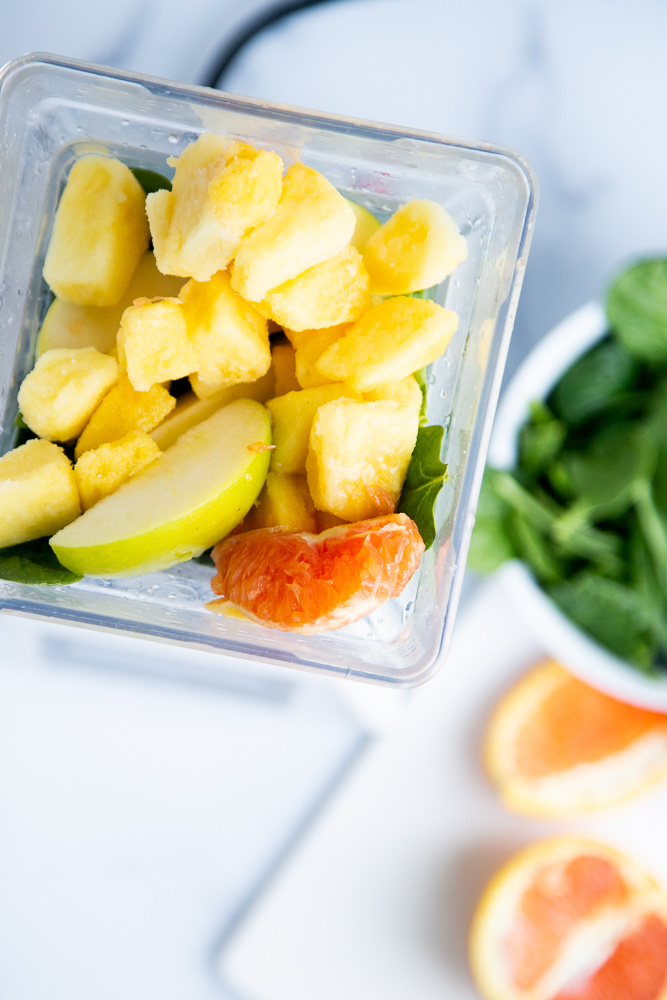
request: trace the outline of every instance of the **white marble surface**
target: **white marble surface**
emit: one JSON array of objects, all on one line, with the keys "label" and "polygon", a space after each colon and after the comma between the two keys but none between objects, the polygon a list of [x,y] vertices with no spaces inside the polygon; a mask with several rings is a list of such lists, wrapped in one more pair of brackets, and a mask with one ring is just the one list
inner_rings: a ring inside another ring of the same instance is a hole
[{"label": "white marble surface", "polygon": [[[209,973],[211,950],[242,887],[266,860],[341,753],[341,732],[321,732],[315,715],[295,732],[291,720],[235,698],[86,671],[56,669],[24,652],[36,636],[36,627],[22,622],[14,645],[4,643],[0,676],[0,873],[0,994],[4,1000],[116,1000],[206,1000],[221,993]],[[541,181],[542,201],[509,366],[562,316],[598,293],[616,263],[628,255],[664,249],[667,230],[667,203],[663,190],[667,9],[661,0],[465,0],[344,0],[301,13],[259,37],[236,61],[223,84],[242,93],[516,146],[531,160]],[[270,3],[260,0],[127,0],[95,5],[86,0],[0,0],[0,63],[29,50],[44,50],[188,82],[200,82],[221,43]],[[465,913],[480,877],[448,896],[436,920],[428,882],[453,869],[467,849],[468,871],[476,867],[475,843],[486,842],[492,809],[477,802],[454,839],[445,837],[447,815],[420,839],[403,838],[419,871],[397,937],[373,936],[374,906],[364,908],[348,889],[354,870],[336,850],[305,856],[319,882],[341,887],[329,897],[332,921],[341,929],[354,915],[363,945],[342,941],[353,957],[347,971],[369,985],[363,997],[373,997],[374,963],[390,939],[397,982],[449,983],[459,997],[471,995],[461,954]],[[375,849],[373,820],[336,811],[330,820],[356,832],[359,867]],[[480,791],[472,729],[456,746],[454,792],[467,780]],[[371,869],[389,882],[381,899],[400,906],[407,880],[392,865]],[[470,702],[465,676],[449,683],[445,673],[437,682],[447,701]],[[485,857],[488,868],[504,848],[533,834],[514,831]],[[325,903],[293,892],[290,913]],[[319,996],[316,961],[310,963],[308,1000]],[[414,800],[397,786],[396,808],[406,814]],[[243,804],[236,823],[230,821],[229,800]],[[442,935],[450,935],[450,960],[443,950]],[[516,666],[526,654],[519,637]],[[291,766],[299,781],[283,781]],[[390,769],[376,779],[391,785]]]}]

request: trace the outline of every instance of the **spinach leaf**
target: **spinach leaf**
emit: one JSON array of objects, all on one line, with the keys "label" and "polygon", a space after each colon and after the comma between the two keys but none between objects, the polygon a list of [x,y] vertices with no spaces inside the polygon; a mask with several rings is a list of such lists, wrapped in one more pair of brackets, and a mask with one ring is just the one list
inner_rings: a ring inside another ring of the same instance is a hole
[{"label": "spinach leaf", "polygon": [[508,516],[507,527],[509,535],[518,554],[531,568],[540,582],[544,584],[553,584],[563,580],[566,576],[564,563],[556,554],[553,546],[545,535],[535,529],[529,521],[516,511],[512,511]]},{"label": "spinach leaf", "polygon": [[634,358],[651,363],[667,361],[667,258],[658,258],[640,261],[623,272],[612,285],[608,296],[607,313],[611,326],[626,349]]},{"label": "spinach leaf", "polygon": [[129,168],[141,185],[147,195],[162,189],[172,191],[172,183],[164,176],[156,172],[142,168]]},{"label": "spinach leaf", "polygon": [[26,584],[46,586],[58,586],[70,584],[82,579],[82,575],[71,572],[61,565],[49,544],[48,538],[41,538],[36,540],[0,549],[0,579]]},{"label": "spinach leaf", "polygon": [[635,385],[639,369],[637,363],[623,345],[614,339],[606,338],[576,361],[561,378],[548,399],[549,406],[557,416],[571,426],[577,426],[617,406],[622,397]]},{"label": "spinach leaf", "polygon": [[626,585],[584,571],[568,580],[547,588],[547,592],[564,613],[577,625],[618,656],[629,660],[644,671],[651,672],[656,643],[651,634],[650,617],[639,593]]},{"label": "spinach leaf", "polygon": [[477,508],[476,518],[469,549],[468,564],[471,568],[481,573],[490,573],[507,560],[514,558],[516,554],[506,528],[506,519],[510,508],[496,493],[492,480],[492,471],[487,468],[484,475]]},{"label": "spinach leaf", "polygon": [[536,420],[534,415],[533,422],[524,425],[520,433],[519,441],[520,465],[529,475],[537,475],[544,471],[557,456],[567,435],[567,427],[565,423],[554,418],[550,413],[548,418]]},{"label": "spinach leaf", "polygon": [[412,374],[419,386],[422,394],[422,400],[419,417],[420,426],[424,426],[426,423],[427,393],[427,367],[423,367]]},{"label": "spinach leaf", "polygon": [[435,502],[447,477],[447,467],[440,459],[444,428],[440,426],[428,426],[419,428],[416,444],[410,462],[397,510],[406,514],[416,523],[427,550],[431,547],[435,539],[436,531],[434,513]]},{"label": "spinach leaf", "polygon": [[594,439],[589,449],[584,452],[565,454],[563,458],[577,497],[573,505],[561,518],[556,528],[557,535],[565,539],[571,530],[585,523],[619,517],[629,509],[634,502],[633,487],[636,481],[652,475],[656,464],[657,452],[653,438],[637,423],[607,428]]},{"label": "spinach leaf", "polygon": [[18,428],[13,447],[16,448],[24,444],[28,441],[38,436],[31,430],[25,422],[20,411],[14,421],[14,426]]},{"label": "spinach leaf", "polygon": [[208,567],[214,567],[215,565],[211,555],[212,547],[203,552],[200,556],[194,557],[193,556],[193,560],[201,565]]}]

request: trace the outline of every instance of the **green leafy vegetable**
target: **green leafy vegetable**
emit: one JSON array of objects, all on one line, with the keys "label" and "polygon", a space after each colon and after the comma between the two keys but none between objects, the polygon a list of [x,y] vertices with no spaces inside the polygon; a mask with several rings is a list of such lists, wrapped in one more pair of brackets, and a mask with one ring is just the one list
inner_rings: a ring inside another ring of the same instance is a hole
[{"label": "green leafy vegetable", "polygon": [[41,538],[36,540],[0,549],[0,579],[26,584],[46,586],[58,586],[70,584],[82,579],[81,575],[71,572],[60,564],[48,542],[48,538]]},{"label": "green leafy vegetable", "polygon": [[612,328],[623,345],[632,356],[642,361],[653,363],[667,363],[667,258],[658,258],[638,262],[622,273],[613,284],[608,295],[607,314]]},{"label": "green leafy vegetable", "polygon": [[567,425],[562,421],[554,418],[549,411],[537,413],[533,406],[533,421],[525,425],[521,431],[519,444],[521,465],[529,474],[535,476],[542,472],[549,466],[561,449],[567,434]]},{"label": "green leafy vegetable", "polygon": [[413,373],[413,376],[419,385],[422,395],[422,401],[419,418],[420,426],[425,426],[427,418],[426,416],[427,400],[427,368],[425,367]]},{"label": "green leafy vegetable", "polygon": [[419,427],[416,445],[411,458],[398,506],[399,511],[407,514],[416,524],[427,549],[431,547],[435,539],[436,532],[434,510],[436,501],[447,475],[447,466],[441,462],[440,457],[444,428],[440,426]]},{"label": "green leafy vegetable", "polygon": [[130,168],[132,172],[141,185],[147,195],[162,189],[172,191],[172,183],[164,176],[156,172],[141,168]]},{"label": "green leafy vegetable", "polygon": [[548,593],[569,618],[615,654],[630,661],[645,671],[651,671],[656,649],[655,639],[652,634],[651,619],[639,593],[629,586],[586,572],[581,572],[577,576],[548,588]]},{"label": "green leafy vegetable", "polygon": [[471,540],[467,565],[481,573],[490,573],[504,562],[515,557],[516,553],[507,530],[507,517],[510,509],[507,503],[498,496],[491,480],[493,470],[487,469],[484,475],[477,508],[475,526]]},{"label": "green leafy vegetable", "polygon": [[37,437],[37,436],[28,426],[23,419],[22,415],[19,411],[14,421],[14,426],[18,429],[15,438],[13,447],[16,448],[26,443],[27,441]]},{"label": "green leafy vegetable", "polygon": [[635,385],[638,373],[638,364],[617,340],[605,339],[572,365],[553,390],[549,398],[549,404],[556,416],[571,426],[577,426],[596,417],[607,410],[615,407]]},{"label": "green leafy vegetable", "polygon": [[532,403],[530,418],[520,432],[518,465],[512,472],[487,469],[471,546],[471,565],[485,573],[516,555],[526,563],[545,590],[575,624],[613,652],[650,674],[667,664],[667,259],[640,262],[621,274],[610,291],[608,310],[611,332],[566,370],[546,401]]}]

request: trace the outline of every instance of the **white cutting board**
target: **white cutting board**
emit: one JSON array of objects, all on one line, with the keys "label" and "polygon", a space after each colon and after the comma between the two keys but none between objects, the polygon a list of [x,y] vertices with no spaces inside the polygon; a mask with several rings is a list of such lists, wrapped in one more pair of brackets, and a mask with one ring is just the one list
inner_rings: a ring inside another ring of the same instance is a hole
[{"label": "white cutting board", "polygon": [[474,594],[461,614],[450,659],[437,678],[414,691],[403,726],[373,746],[309,832],[300,849],[280,872],[262,899],[221,950],[217,971],[226,988],[249,1000],[462,1000],[478,997],[467,972],[466,941],[471,913],[485,883],[504,860],[522,845],[556,832],[582,831],[622,848],[647,866],[667,887],[667,855],[664,849],[667,820],[667,784],[629,805],[606,811],[586,821],[556,823],[525,819],[506,812],[485,780],[479,760],[480,740],[491,707],[516,676],[541,656],[503,595],[499,581],[491,579]]}]

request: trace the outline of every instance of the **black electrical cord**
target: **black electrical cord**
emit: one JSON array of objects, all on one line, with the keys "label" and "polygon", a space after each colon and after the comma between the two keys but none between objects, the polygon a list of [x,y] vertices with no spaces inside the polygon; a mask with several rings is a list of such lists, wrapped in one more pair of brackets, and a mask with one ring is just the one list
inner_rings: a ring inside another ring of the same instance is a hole
[{"label": "black electrical cord", "polygon": [[279,3],[263,13],[259,13],[244,26],[240,30],[223,48],[201,81],[201,85],[211,88],[215,88],[238,54],[256,35],[294,13],[325,3],[341,2],[341,0],[295,0],[291,2],[286,2]]}]

